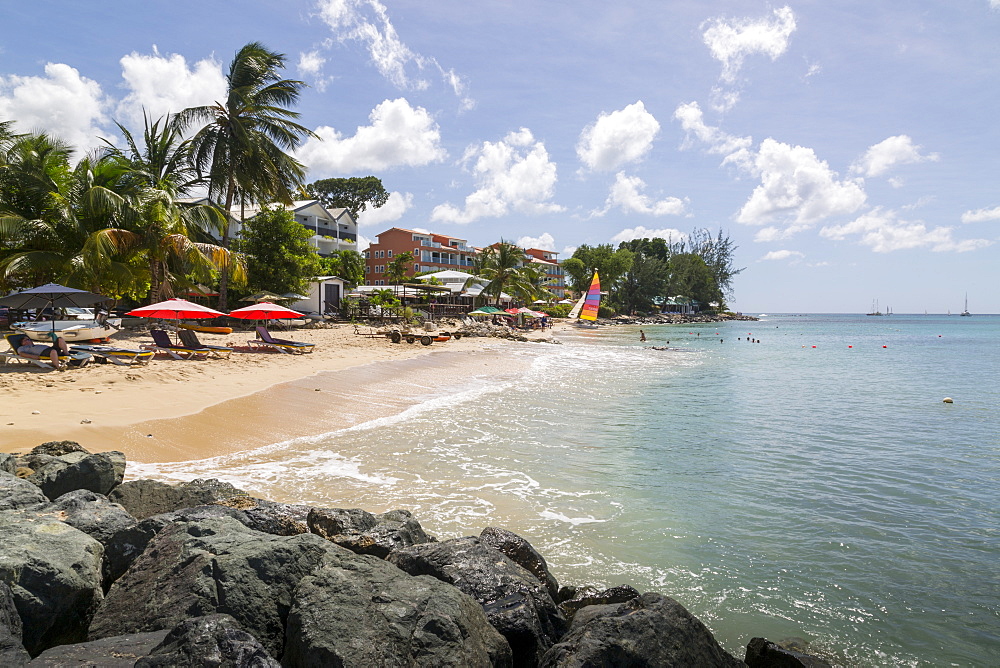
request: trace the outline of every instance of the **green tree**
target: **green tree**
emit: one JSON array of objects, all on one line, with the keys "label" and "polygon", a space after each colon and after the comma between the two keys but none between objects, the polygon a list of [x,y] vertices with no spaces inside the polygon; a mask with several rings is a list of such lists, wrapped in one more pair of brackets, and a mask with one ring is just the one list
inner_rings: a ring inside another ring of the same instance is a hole
[{"label": "green tree", "polygon": [[578,259],[582,265],[572,261],[567,267],[568,260],[562,264],[570,276],[572,288],[577,292],[586,291],[590,284],[594,271],[598,271],[600,276],[602,288],[612,293],[618,281],[631,267],[634,260],[634,253],[626,248],[615,249],[610,243],[596,246],[582,245],[576,249],[571,259]]},{"label": "green tree", "polygon": [[[300,115],[289,108],[297,102],[305,82],[280,78],[279,72],[285,66],[285,56],[269,50],[258,42],[251,42],[237,51],[227,74],[227,96],[224,103],[186,109],[177,115],[176,124],[181,129],[205,122],[191,140],[192,157],[198,172],[207,177],[209,196],[224,203],[224,213],[229,214],[236,201],[263,203],[274,201],[289,203],[293,192],[304,181],[304,166],[285,151],[295,149],[304,138],[316,135],[295,121]],[[220,281],[219,307],[225,310],[227,302],[228,273],[223,270]],[[230,230],[227,224],[222,235],[222,247],[229,247]]]},{"label": "green tree", "polygon": [[236,244],[237,249],[245,256],[247,268],[247,289],[252,292],[268,290],[280,294],[288,292],[307,293],[309,279],[320,273],[320,258],[310,244],[311,232],[295,220],[293,214],[282,207],[265,208],[261,213],[245,222],[243,232]]},{"label": "green tree", "polygon": [[648,312],[655,309],[655,299],[666,294],[669,275],[667,264],[656,257],[648,256],[643,252],[635,254],[632,266],[623,276],[617,289],[616,300],[624,312],[631,313],[638,311]]},{"label": "green tree", "polygon": [[307,194],[312,198],[319,199],[326,208],[344,208],[348,210],[353,218],[357,220],[358,214],[366,210],[369,205],[373,208],[378,208],[384,205],[388,200],[389,194],[385,189],[380,179],[374,176],[365,177],[335,178],[319,180],[307,185],[305,189]]},{"label": "green tree", "polygon": [[716,281],[711,269],[699,255],[692,253],[686,253],[673,256],[671,260],[669,285],[667,289],[671,296],[684,296],[697,300],[702,308],[706,308],[711,302],[723,303],[723,294]]},{"label": "green tree", "polygon": [[412,252],[407,251],[397,255],[387,264],[385,273],[387,282],[394,285],[401,283],[405,280],[408,271],[412,265],[414,257]]},{"label": "green tree", "polygon": [[365,258],[355,250],[344,250],[336,251],[326,257],[321,257],[321,271],[326,275],[333,275],[344,279],[352,287],[364,283]]}]

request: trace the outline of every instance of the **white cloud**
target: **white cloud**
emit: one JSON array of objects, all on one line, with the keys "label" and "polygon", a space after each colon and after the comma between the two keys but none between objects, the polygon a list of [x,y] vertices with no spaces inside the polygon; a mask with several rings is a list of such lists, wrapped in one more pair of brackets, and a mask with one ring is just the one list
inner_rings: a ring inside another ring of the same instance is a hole
[{"label": "white cloud", "polygon": [[747,56],[758,54],[769,56],[773,62],[787,50],[790,37],[796,28],[795,18],[791,9],[786,6],[775,10],[771,17],[760,19],[737,19],[729,20],[722,18],[711,19],[703,24],[703,41],[708,46],[713,57],[722,63],[723,67],[721,78],[724,82],[733,83]]},{"label": "white cloud", "polygon": [[563,211],[563,207],[549,201],[553,196],[557,175],[556,164],[550,161],[543,142],[536,142],[530,130],[522,127],[519,131],[510,133],[499,142],[485,142],[479,147],[469,147],[462,161],[469,163],[474,162],[472,171],[477,183],[477,190],[465,198],[464,209],[448,203],[436,206],[430,215],[433,221],[460,223],[468,223],[484,217],[500,217],[513,211],[533,215]]},{"label": "white cloud", "polygon": [[757,261],[773,261],[790,259],[800,259],[806,257],[802,252],[783,249],[782,250],[770,251],[763,256]]},{"label": "white cloud", "polygon": [[935,252],[965,252],[992,245],[993,241],[982,239],[954,240],[953,235],[953,228],[940,226],[929,230],[922,221],[899,221],[897,212],[877,207],[871,211],[844,225],[823,227],[820,231],[821,236],[835,240],[843,240],[850,236],[858,236],[861,244],[870,247],[874,252],[885,253],[900,250],[926,247]]},{"label": "white cloud", "polygon": [[840,181],[824,160],[819,160],[812,149],[785,144],[770,138],[763,141],[752,163],[752,172],[760,177],[761,181],[737,215],[737,221],[745,224],[762,225],[777,219],[787,223],[786,235],[831,216],[853,213],[866,202],[866,194],[859,183],[848,180]]},{"label": "white cloud", "polygon": [[751,137],[739,137],[723,132],[719,128],[707,125],[704,120],[703,113],[696,101],[679,105],[675,111],[674,117],[681,122],[682,129],[687,133],[684,149],[692,143],[693,138],[709,145],[708,153],[724,155],[723,164],[732,163],[745,167],[750,159],[749,151],[753,141]]},{"label": "white cloud", "polygon": [[[967,211],[962,214],[961,221],[965,223],[988,222],[986,221],[1000,220],[1000,206],[990,209],[982,208],[980,209]],[[996,3],[1000,4],[1000,0],[995,0]]]},{"label": "white cloud", "polygon": [[576,148],[577,154],[582,162],[591,170],[609,171],[627,163],[639,160],[651,149],[652,143],[660,129],[660,125],[640,100],[622,109],[607,114],[601,113],[596,122],[583,130]]},{"label": "white cloud", "polygon": [[654,200],[641,192],[647,186],[641,178],[628,176],[623,172],[619,172],[616,176],[616,181],[612,186],[604,208],[592,212],[591,216],[603,216],[616,207],[627,213],[637,213],[656,216],[671,215],[684,215],[687,202],[676,197],[670,197],[660,200]]},{"label": "white cloud", "polygon": [[933,153],[921,156],[920,150],[922,147],[914,145],[911,138],[906,135],[898,135],[886,139],[881,142],[870,147],[862,157],[851,167],[851,171],[867,177],[876,177],[883,174],[896,165],[939,160],[938,154]]},{"label": "white cloud", "polygon": [[307,52],[300,52],[300,56],[297,65],[297,69],[300,75],[304,78],[310,78],[314,87],[320,92],[324,92],[329,82],[333,78],[323,76],[323,68],[326,62],[326,58],[322,55],[318,49]]},{"label": "white cloud", "polygon": [[421,77],[425,69],[436,70],[438,74],[460,99],[462,109],[470,109],[475,102],[466,96],[467,86],[463,78],[451,69],[445,70],[434,57],[426,57],[411,50],[400,38],[390,19],[386,6],[378,0],[317,0],[318,17],[332,30],[335,39],[342,43],[349,41],[359,42],[367,49],[372,62],[381,74],[402,90],[422,90],[430,87],[430,82]]},{"label": "white cloud", "polygon": [[382,101],[370,114],[371,125],[358,127],[353,137],[345,137],[335,129],[327,126],[320,126],[315,131],[320,139],[310,139],[296,151],[296,157],[314,172],[312,176],[349,175],[364,171],[384,170],[401,166],[420,166],[443,160],[447,154],[440,144],[440,132],[438,126],[426,109],[411,106],[405,98]]},{"label": "white cloud", "polygon": [[642,226],[638,226],[634,228],[627,228],[622,230],[618,233],[611,237],[611,241],[619,243],[639,239],[661,238],[670,241],[680,241],[686,239],[687,235],[676,229],[671,228],[653,229],[649,229]]},{"label": "white cloud", "polygon": [[97,82],[81,76],[78,70],[65,64],[47,63],[44,76],[24,76],[12,75],[0,78],[0,119],[16,119],[18,132],[38,131],[46,132],[84,151],[104,145],[98,138],[103,135],[111,138],[105,128],[111,123],[107,113],[110,103]]},{"label": "white cloud", "polygon": [[210,105],[225,98],[227,84],[220,64],[212,59],[204,59],[193,64],[190,69],[183,55],[175,54],[161,56],[154,45],[151,56],[134,52],[121,58],[122,76],[130,93],[118,104],[117,113],[130,123],[141,127],[144,108],[149,117],[154,120],[169,113],[176,113],[188,107]]},{"label": "white cloud", "polygon": [[537,237],[525,236],[521,237],[516,241],[516,245],[524,249],[532,248],[551,251],[555,251],[555,238],[549,233],[546,232]]},{"label": "white cloud", "polygon": [[567,258],[572,257],[576,250],[577,250],[578,246],[566,246],[561,253],[562,256]]},{"label": "white cloud", "polygon": [[358,220],[359,226],[369,226],[382,225],[399,220],[413,205],[413,193],[400,193],[395,191],[390,193],[388,200],[381,208],[369,208],[359,213]]}]

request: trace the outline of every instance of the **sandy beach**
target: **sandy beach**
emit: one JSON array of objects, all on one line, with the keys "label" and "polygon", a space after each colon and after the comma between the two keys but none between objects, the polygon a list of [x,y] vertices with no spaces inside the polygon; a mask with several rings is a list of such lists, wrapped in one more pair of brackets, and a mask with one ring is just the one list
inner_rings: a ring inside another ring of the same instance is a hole
[{"label": "sandy beach", "polygon": [[[306,416],[324,417],[324,424],[346,426],[403,409],[414,388],[428,389],[428,377],[440,385],[459,383],[465,374],[489,372],[490,365],[504,366],[498,347],[517,344],[496,339],[466,337],[425,346],[356,335],[353,324],[342,324],[330,329],[295,330],[287,337],[317,344],[314,353],[298,355],[250,351],[245,346],[252,333],[238,331],[228,335],[201,334],[202,343],[236,347],[229,359],[176,360],[162,354],[146,365],[125,367],[93,363],[84,368],[59,372],[28,365],[10,364],[0,367],[0,390],[5,398],[0,407],[1,450],[11,452],[25,450],[47,440],[74,439],[93,451],[115,449],[142,461],[179,461],[228,453],[287,438],[315,433],[317,423]],[[119,332],[112,342],[126,348],[152,342],[147,333]],[[425,373],[430,364],[435,373]]]}]

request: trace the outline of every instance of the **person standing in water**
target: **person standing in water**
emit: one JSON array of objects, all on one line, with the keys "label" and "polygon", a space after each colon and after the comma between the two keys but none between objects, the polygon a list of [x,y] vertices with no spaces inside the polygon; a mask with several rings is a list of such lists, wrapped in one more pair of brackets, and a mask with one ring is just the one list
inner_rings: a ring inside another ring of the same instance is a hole
[{"label": "person standing in water", "polygon": [[647,340],[646,336],[643,330],[640,329],[640,342],[646,342]]}]

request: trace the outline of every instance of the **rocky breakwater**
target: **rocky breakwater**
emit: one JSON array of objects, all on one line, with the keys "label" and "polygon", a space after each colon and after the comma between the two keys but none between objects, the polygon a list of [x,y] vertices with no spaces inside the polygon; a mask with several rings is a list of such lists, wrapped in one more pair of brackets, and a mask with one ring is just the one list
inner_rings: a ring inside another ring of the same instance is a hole
[{"label": "rocky breakwater", "polygon": [[684,314],[674,313],[662,313],[653,315],[639,316],[619,315],[609,319],[603,319],[598,322],[602,324],[623,325],[648,325],[671,324],[707,323],[715,323],[733,321],[759,321],[758,317],[734,313],[721,313],[717,314],[711,313]]},{"label": "rocky breakwater", "polygon": [[[671,598],[622,586],[600,592],[558,585],[543,557],[523,538],[503,529],[487,528],[479,536],[437,541],[404,509],[375,515],[359,509],[318,508],[260,500],[218,480],[198,480],[173,486],[147,479],[122,483],[126,459],[118,452],[91,454],[73,442],[52,442],[19,456],[0,454],[0,665],[189,666],[656,666],[746,666],[721,648],[706,627]],[[819,661],[756,638],[747,657],[753,666],[821,666]]]}]

